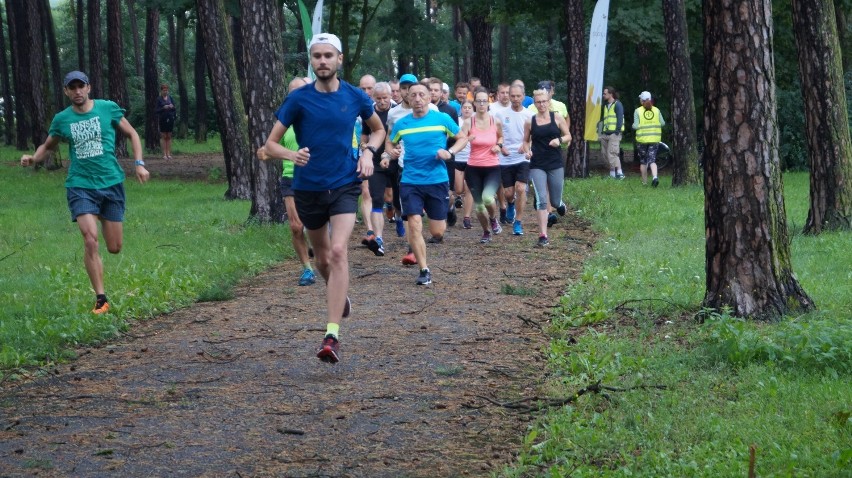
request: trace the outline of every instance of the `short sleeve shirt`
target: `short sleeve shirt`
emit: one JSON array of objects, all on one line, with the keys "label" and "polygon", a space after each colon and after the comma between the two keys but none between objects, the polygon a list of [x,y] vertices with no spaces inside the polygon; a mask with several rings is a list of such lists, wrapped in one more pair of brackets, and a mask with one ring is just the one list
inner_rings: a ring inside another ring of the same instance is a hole
[{"label": "short sleeve shirt", "polygon": [[363,91],[341,80],[337,92],[318,92],[313,83],[291,92],[276,113],[277,119],[287,128],[293,127],[300,146],[309,148],[310,158],[306,166],[294,168],[293,190],[320,191],[335,189],[359,181],[357,174],[357,160],[353,154],[352,141],[356,118],[360,116],[364,121],[373,115],[373,101]]},{"label": "short sleeve shirt", "polygon": [[69,142],[69,152],[70,164],[65,186],[70,187],[92,189],[104,189],[123,182],[125,178],[123,170],[119,164],[115,152],[116,129],[124,115],[124,110],[113,101],[96,99],[91,110],[85,113],[77,113],[71,106],[57,114],[52,120],[49,131],[50,136],[64,139]]},{"label": "short sleeve shirt", "polygon": [[519,111],[515,111],[511,107],[501,109],[494,114],[495,121],[499,122],[502,126],[503,136],[503,145],[510,152],[508,156],[499,155],[500,164],[506,166],[522,163],[527,160],[524,153],[519,151],[523,143],[525,123],[535,114],[524,108]]},{"label": "short sleeve shirt", "polygon": [[449,180],[445,162],[437,157],[438,150],[446,148],[447,137],[454,137],[460,129],[457,123],[444,113],[434,111],[430,109],[422,118],[415,118],[412,113],[400,119],[394,124],[390,137],[393,143],[405,142],[406,155],[405,166],[402,174],[401,183],[420,185],[438,184]]}]

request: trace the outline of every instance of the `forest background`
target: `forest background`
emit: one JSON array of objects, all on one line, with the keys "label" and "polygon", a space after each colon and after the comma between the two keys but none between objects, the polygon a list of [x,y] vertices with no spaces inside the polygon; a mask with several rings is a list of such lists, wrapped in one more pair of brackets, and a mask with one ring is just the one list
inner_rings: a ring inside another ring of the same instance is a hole
[{"label": "forest background", "polygon": [[[151,153],[159,150],[156,132],[145,134],[156,122],[150,107],[152,93],[145,85],[169,84],[179,108],[177,138],[193,134],[198,142],[221,130],[205,63],[205,46],[200,42],[196,2],[183,0],[13,0],[3,2],[2,94],[0,132],[5,142],[29,150],[46,129],[15,127],[14,56],[14,10],[39,12],[44,49],[29,48],[43,59],[42,89],[44,112],[36,115],[37,122],[48,122],[55,112],[69,104],[61,94],[61,74],[79,68],[92,76],[95,97],[112,98],[110,81],[123,81],[127,97],[121,103]],[[343,78],[356,84],[362,74],[371,74],[384,81],[410,71],[419,77],[435,75],[451,85],[478,75],[488,87],[520,77],[530,92],[538,81],[549,78],[556,82],[556,99],[567,101],[569,85],[568,20],[572,8],[580,6],[586,39],[594,1],[566,2],[548,0],[531,3],[497,1],[347,0],[325,2],[324,30],[339,34],[344,44]],[[650,90],[664,116],[670,115],[669,69],[661,2],[611,1],[604,82],[619,89],[627,111],[638,105],[636,97],[641,90]],[[807,170],[808,161],[799,75],[790,1],[772,1],[781,167],[785,170]],[[279,1],[282,14],[279,31],[284,47],[283,86],[291,77],[305,75],[307,67],[304,39],[296,0]],[[697,139],[702,140],[704,67],[701,1],[684,1],[696,112]],[[837,0],[835,4],[847,98],[852,97],[850,0]],[[233,41],[235,64],[244,65],[241,44],[241,8],[238,0],[222,2]],[[108,59],[108,47],[121,45],[122,76],[114,76],[116,68]],[[120,28],[113,32],[108,27],[109,8],[117,9]],[[244,82],[245,68],[237,67],[237,73]],[[312,12],[316,2],[307,0],[306,7]],[[628,127],[626,142],[633,141]]]}]

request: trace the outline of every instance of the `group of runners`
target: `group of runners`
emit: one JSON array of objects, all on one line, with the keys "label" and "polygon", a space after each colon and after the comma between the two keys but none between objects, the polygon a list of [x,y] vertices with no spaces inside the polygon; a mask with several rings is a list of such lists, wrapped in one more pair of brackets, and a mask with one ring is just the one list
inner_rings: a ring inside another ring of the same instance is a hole
[{"label": "group of runners", "polygon": [[[295,249],[304,268],[298,284],[309,285],[316,281],[308,252],[313,250],[315,267],[327,285],[327,329],[317,355],[323,361],[335,363],[339,360],[340,321],[353,313],[349,296],[348,243],[355,226],[360,196],[362,217],[367,230],[361,242],[377,256],[385,256],[385,220],[395,222],[397,235],[407,238],[409,249],[402,264],[418,266],[417,285],[428,285],[433,281],[425,243],[441,244],[447,227],[456,225],[460,208],[463,228],[474,228],[474,217],[483,231],[479,242],[487,244],[509,224],[514,235],[524,236],[523,218],[529,181],[534,184],[539,235],[536,246],[548,245],[547,229],[567,210],[562,198],[564,171],[563,146],[570,144],[569,119],[564,105],[553,107],[553,82],[543,81],[529,98],[521,81],[499,85],[494,100],[486,89],[465,84],[455,85],[456,99],[448,102],[449,87],[436,77],[419,81],[413,74],[404,74],[396,81],[378,82],[369,74],[360,79],[358,88],[339,79],[337,73],[342,60],[340,39],[330,33],[315,34],[308,49],[316,81],[295,80],[276,115],[277,119],[264,146],[256,153],[261,160],[284,160],[285,170],[282,188],[288,208]],[[424,217],[428,218],[428,240],[424,238]]]},{"label": "group of runners", "polygon": [[[356,87],[337,78],[343,57],[340,40],[334,34],[322,33],[313,36],[308,48],[315,81],[300,77],[292,81],[265,143],[256,153],[260,160],[283,160],[284,172],[281,184],[296,252],[303,266],[299,286],[316,283],[315,267],[327,285],[327,328],[317,355],[323,362],[336,363],[339,359],[340,321],[353,313],[349,295],[349,242],[362,196],[363,218],[368,230],[362,241],[376,256],[384,256],[384,220],[395,222],[397,235],[408,239],[409,250],[401,262],[419,267],[416,285],[429,285],[432,281],[425,243],[441,244],[447,227],[455,226],[461,208],[463,229],[473,229],[475,219],[483,231],[479,242],[487,244],[509,224],[514,235],[523,236],[528,183],[533,182],[539,236],[535,246],[543,247],[549,243],[547,231],[567,209],[563,201],[564,149],[571,141],[567,108],[553,98],[553,81],[542,81],[529,97],[521,80],[499,85],[494,98],[475,81],[455,85],[455,100],[448,101],[449,86],[434,77],[421,81],[407,73],[396,80],[381,82],[366,74]],[[64,91],[73,104],[53,119],[48,138],[32,155],[21,156],[22,167],[37,163],[64,138],[69,141],[71,164],[66,184],[71,219],[79,224],[85,246],[84,263],[97,297],[93,313],[109,311],[99,250],[98,221],[110,253],[121,251],[124,207],[123,172],[114,153],[116,128],[130,138],[139,182],[148,180],[139,137],[114,101],[89,99],[90,85],[87,75],[75,70],[64,77]],[[423,216],[428,218],[429,240],[423,238]]]}]

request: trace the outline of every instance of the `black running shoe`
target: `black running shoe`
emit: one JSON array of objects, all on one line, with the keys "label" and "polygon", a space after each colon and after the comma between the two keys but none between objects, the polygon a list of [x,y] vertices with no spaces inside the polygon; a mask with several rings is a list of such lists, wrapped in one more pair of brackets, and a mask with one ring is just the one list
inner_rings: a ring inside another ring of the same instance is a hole
[{"label": "black running shoe", "polygon": [[559,215],[559,216],[563,216],[566,214],[567,210],[567,208],[563,201],[561,202],[559,206],[556,209],[556,210]]},{"label": "black running shoe", "polygon": [[547,225],[548,227],[552,227],[557,223],[558,219],[556,214],[552,213],[551,212],[548,216]]},{"label": "black running shoe", "polygon": [[418,277],[416,281],[416,285],[428,285],[432,283],[432,278],[431,273],[429,269],[421,269]]},{"label": "black running shoe", "polygon": [[652,187],[657,188],[659,184],[659,181],[657,177],[656,177],[652,179]]},{"label": "black running shoe", "polygon": [[457,216],[456,209],[457,208],[453,207],[448,210],[447,219],[447,226],[452,227],[456,225],[457,221]]},{"label": "black running shoe", "polygon": [[317,357],[324,362],[334,364],[339,362],[339,341],[330,334],[324,338],[320,348],[317,353]]},{"label": "black running shoe", "polygon": [[462,208],[463,206],[463,201],[461,197],[459,196],[458,195],[455,199],[454,206],[456,208]]},{"label": "black running shoe", "polygon": [[547,236],[541,235],[538,240],[538,241],[536,245],[538,247],[544,247],[548,245],[549,241]]}]

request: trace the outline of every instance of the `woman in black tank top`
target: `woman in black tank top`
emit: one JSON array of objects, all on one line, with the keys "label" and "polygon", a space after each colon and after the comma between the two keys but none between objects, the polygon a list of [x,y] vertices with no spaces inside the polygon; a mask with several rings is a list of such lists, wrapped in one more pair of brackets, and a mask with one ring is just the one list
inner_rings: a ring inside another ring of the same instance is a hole
[{"label": "woman in black tank top", "polygon": [[530,161],[530,177],[533,183],[537,199],[537,216],[540,229],[540,235],[537,246],[542,247],[550,243],[547,234],[548,222],[548,203],[562,215],[565,215],[566,208],[561,198],[564,184],[564,166],[560,151],[561,144],[570,144],[571,136],[567,123],[562,116],[549,111],[550,102],[548,92],[544,90],[536,90],[533,94],[538,113],[525,123],[524,145],[525,151]]}]

